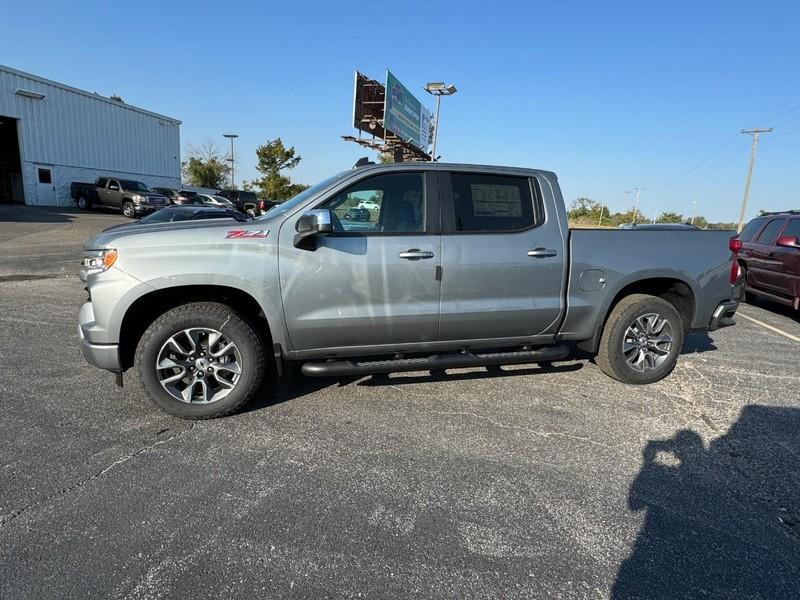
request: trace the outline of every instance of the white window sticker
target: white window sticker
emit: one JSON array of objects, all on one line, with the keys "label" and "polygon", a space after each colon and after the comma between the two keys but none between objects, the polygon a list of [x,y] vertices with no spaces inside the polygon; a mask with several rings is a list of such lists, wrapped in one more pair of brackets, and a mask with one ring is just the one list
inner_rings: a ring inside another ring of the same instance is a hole
[{"label": "white window sticker", "polygon": [[470,184],[474,216],[499,217],[521,217],[523,213],[519,187],[514,185]]}]

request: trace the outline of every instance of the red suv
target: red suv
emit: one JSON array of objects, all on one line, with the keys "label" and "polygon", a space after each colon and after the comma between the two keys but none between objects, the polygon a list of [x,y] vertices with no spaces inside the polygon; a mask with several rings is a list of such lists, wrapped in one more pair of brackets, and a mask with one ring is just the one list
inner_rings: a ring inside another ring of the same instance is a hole
[{"label": "red suv", "polygon": [[765,297],[796,309],[800,308],[800,209],[777,213],[766,213],[750,221],[739,235],[731,239],[731,248],[736,254],[745,295],[748,301],[752,300],[756,295]]}]

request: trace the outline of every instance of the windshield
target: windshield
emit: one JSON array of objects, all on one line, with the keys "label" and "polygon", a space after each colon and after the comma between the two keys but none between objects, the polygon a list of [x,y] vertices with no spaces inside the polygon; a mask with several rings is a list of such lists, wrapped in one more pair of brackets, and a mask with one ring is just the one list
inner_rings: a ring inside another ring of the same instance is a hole
[{"label": "windshield", "polygon": [[140,182],[131,180],[120,180],[120,184],[122,188],[127,191],[148,192],[153,192],[150,188],[144,184]]},{"label": "windshield", "polygon": [[214,195],[214,196],[209,197],[211,198],[217,202],[225,206],[234,206],[232,202],[231,202],[227,199],[221,196]]},{"label": "windshield", "polygon": [[292,210],[297,206],[301,204],[306,200],[337,181],[352,173],[352,171],[343,171],[320,182],[301,192],[292,198],[271,208],[261,217],[257,220],[274,217]]},{"label": "windshield", "polygon": [[152,213],[142,218],[137,222],[140,224],[146,224],[170,222],[186,220],[193,218],[193,212],[189,211],[175,210],[168,208],[163,208]]}]

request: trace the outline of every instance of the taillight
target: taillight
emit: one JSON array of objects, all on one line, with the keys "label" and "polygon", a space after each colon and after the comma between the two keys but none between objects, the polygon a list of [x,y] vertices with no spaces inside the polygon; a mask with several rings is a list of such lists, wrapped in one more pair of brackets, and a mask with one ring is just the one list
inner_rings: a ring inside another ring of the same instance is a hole
[{"label": "taillight", "polygon": [[734,236],[729,239],[729,249],[733,254],[733,258],[729,278],[730,284],[735,284],[739,277],[740,273],[740,267],[738,261],[737,262],[738,252],[743,248],[743,243],[738,237]]},{"label": "taillight", "polygon": [[734,260],[731,265],[729,280],[730,284],[735,284],[739,278],[740,272],[740,266],[738,262]]},{"label": "taillight", "polygon": [[260,200],[259,199],[258,206],[260,210],[264,210],[266,205],[266,204],[264,200]]}]

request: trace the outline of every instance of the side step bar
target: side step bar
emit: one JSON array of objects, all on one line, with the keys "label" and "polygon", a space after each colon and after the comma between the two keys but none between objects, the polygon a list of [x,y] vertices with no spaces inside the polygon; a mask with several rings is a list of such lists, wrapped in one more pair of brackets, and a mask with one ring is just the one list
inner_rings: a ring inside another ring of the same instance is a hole
[{"label": "side step bar", "polygon": [[440,354],[416,358],[401,358],[385,360],[333,360],[322,362],[307,362],[302,365],[301,372],[305,375],[315,377],[328,377],[379,374],[383,373],[436,370],[455,368],[490,366],[543,362],[562,359],[568,356],[570,349],[566,346],[553,346],[534,350],[529,350],[483,353],[464,352],[460,353]]}]

